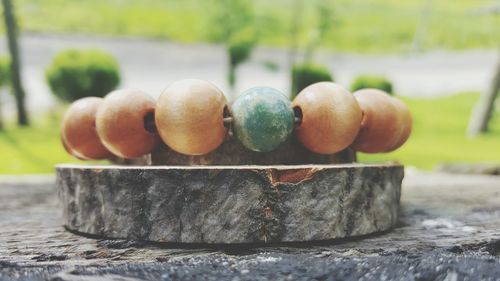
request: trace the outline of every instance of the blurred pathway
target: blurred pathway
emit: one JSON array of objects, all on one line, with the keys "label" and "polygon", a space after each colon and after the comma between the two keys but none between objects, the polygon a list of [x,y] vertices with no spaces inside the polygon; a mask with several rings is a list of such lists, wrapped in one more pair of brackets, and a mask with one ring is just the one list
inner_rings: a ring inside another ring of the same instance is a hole
[{"label": "blurred pathway", "polygon": [[[198,78],[210,80],[225,90],[229,89],[226,82],[226,59],[223,46],[214,45],[185,45],[168,42],[142,39],[110,38],[61,35],[26,35],[21,40],[24,77],[28,95],[28,106],[33,111],[47,111],[55,102],[45,82],[44,69],[59,50],[67,48],[100,48],[113,53],[119,61],[123,79],[121,87],[139,88],[144,90],[157,97],[164,87],[175,80],[185,78]],[[487,85],[492,74],[497,55],[494,50],[485,51],[475,50],[464,52],[445,52],[437,51],[420,55],[367,55],[322,53],[317,56],[317,61],[327,64],[334,73],[337,82],[347,87],[355,76],[361,74],[378,74],[385,75],[393,81],[398,95],[427,97],[450,94],[462,91],[482,91]],[[239,72],[237,93],[252,86],[263,85],[272,86],[287,92],[289,88],[286,50],[270,48],[259,48],[254,56],[252,62],[243,65]],[[279,70],[272,72],[263,66],[263,61],[271,61],[279,65]],[[13,108],[11,97],[3,95],[5,111]],[[0,54],[7,53],[5,39],[0,37]]]}]

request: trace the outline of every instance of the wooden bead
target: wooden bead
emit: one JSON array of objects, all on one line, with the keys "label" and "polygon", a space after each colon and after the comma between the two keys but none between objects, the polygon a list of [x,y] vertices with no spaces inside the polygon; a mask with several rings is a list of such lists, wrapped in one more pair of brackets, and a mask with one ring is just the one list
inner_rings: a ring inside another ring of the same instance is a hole
[{"label": "wooden bead", "polygon": [[359,130],[362,114],[360,107],[351,93],[342,87],[332,82],[321,82],[309,86],[300,92],[294,100],[292,105],[302,116],[302,122],[296,129],[296,134],[298,139],[305,147],[314,152],[322,154],[332,154],[341,151],[350,145],[355,138]]},{"label": "wooden bead", "polygon": [[119,90],[108,94],[105,98],[97,113],[96,122],[97,133],[108,150],[119,157],[131,159],[140,157],[151,152],[155,147],[159,139],[155,131],[151,131],[145,127],[149,119],[154,122],[154,114],[156,102],[152,97],[145,93],[137,90]]},{"label": "wooden bead", "polygon": [[387,151],[388,152],[396,150],[400,147],[407,141],[411,134],[412,130],[412,124],[413,122],[411,113],[409,109],[404,102],[394,97],[391,97],[391,102],[395,105],[398,110],[398,115],[399,113],[400,119],[401,133],[397,140]]},{"label": "wooden bead", "polygon": [[76,158],[76,159],[83,160],[89,160],[85,158],[74,151],[68,146],[61,133],[60,139],[61,143],[62,144],[65,151],[70,155]]},{"label": "wooden bead", "polygon": [[214,150],[223,143],[227,132],[223,119],[227,102],[225,96],[217,87],[206,81],[191,79],[175,82],[162,93],[157,102],[155,119],[158,132],[162,140],[171,148],[180,153],[190,155],[201,155],[206,154]]},{"label": "wooden bead", "polygon": [[267,152],[275,149],[289,138],[293,130],[294,124],[294,113],[290,106],[290,102],[280,91],[267,87],[257,87],[246,91],[236,99],[231,108],[233,129],[236,136],[242,143],[246,147],[251,150],[259,152]]},{"label": "wooden bead", "polygon": [[378,153],[387,151],[397,142],[402,131],[398,110],[391,100],[391,97],[386,93],[380,90],[374,89],[365,89],[357,91],[353,94],[360,105],[363,112],[363,118],[361,124],[361,129],[352,146],[354,150],[367,153]]},{"label": "wooden bead", "polygon": [[74,153],[77,157],[92,160],[99,160],[111,158],[112,154],[105,148],[97,134],[96,127],[96,114],[103,101],[103,98],[93,97],[88,97],[77,100],[69,107],[64,116],[62,127],[62,138],[67,146],[69,151]]}]

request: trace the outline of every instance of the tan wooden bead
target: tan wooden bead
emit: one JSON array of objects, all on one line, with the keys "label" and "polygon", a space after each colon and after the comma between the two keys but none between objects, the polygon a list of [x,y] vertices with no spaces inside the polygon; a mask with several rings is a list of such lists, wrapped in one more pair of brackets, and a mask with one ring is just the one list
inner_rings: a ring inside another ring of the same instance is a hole
[{"label": "tan wooden bead", "polygon": [[159,139],[155,131],[150,131],[145,127],[148,117],[153,121],[156,102],[153,98],[146,93],[136,90],[117,90],[107,95],[104,100],[97,113],[96,122],[97,133],[108,150],[120,157],[130,159],[137,158],[149,153],[154,149]]},{"label": "tan wooden bead", "polygon": [[305,147],[314,152],[322,154],[332,154],[343,150],[351,144],[359,131],[362,114],[360,107],[351,93],[342,87],[332,82],[321,82],[312,85],[301,91],[293,101],[292,106],[296,110],[300,110],[302,117],[302,122],[296,129],[296,135],[299,140]]},{"label": "tan wooden bead", "polygon": [[397,140],[387,151],[388,152],[393,151],[399,148],[407,141],[410,136],[412,131],[413,121],[411,113],[409,109],[406,104],[402,101],[394,97],[391,97],[391,100],[398,110],[398,113],[400,117],[400,125],[402,128],[400,135]]},{"label": "tan wooden bead", "polygon": [[83,160],[90,160],[85,158],[74,151],[68,146],[62,134],[61,134],[60,138],[61,144],[62,144],[65,151],[70,155],[76,158],[76,159]]},{"label": "tan wooden bead", "polygon": [[361,124],[361,128],[352,146],[354,150],[367,153],[376,153],[385,152],[391,148],[397,141],[402,132],[401,119],[398,110],[387,93],[376,89],[362,89],[353,94],[357,100],[363,112],[363,118]]},{"label": "tan wooden bead", "polygon": [[82,158],[92,160],[99,160],[111,158],[112,154],[105,148],[97,134],[96,127],[96,114],[103,101],[103,98],[93,97],[87,97],[78,100],[71,104],[64,116],[62,126],[62,138],[65,142],[69,151],[74,153],[77,158]]},{"label": "tan wooden bead", "polygon": [[171,148],[180,153],[190,155],[201,155],[206,154],[214,150],[224,142],[227,131],[223,121],[224,113],[227,103],[225,96],[217,87],[210,83],[202,80],[190,79],[175,82],[162,93],[157,102],[155,119],[158,132],[162,140]]}]

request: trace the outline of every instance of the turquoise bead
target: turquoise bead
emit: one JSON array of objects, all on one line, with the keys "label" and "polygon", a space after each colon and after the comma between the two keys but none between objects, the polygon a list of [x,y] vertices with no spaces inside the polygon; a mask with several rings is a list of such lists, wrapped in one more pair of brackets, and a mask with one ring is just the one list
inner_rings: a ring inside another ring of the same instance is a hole
[{"label": "turquoise bead", "polygon": [[293,110],[290,106],[290,102],[282,93],[275,89],[267,87],[258,87],[247,90],[239,96],[233,104],[231,110],[233,121],[233,131],[236,136],[242,143],[246,147],[251,150],[259,152],[267,152],[275,149],[289,138],[294,128],[294,114]]}]

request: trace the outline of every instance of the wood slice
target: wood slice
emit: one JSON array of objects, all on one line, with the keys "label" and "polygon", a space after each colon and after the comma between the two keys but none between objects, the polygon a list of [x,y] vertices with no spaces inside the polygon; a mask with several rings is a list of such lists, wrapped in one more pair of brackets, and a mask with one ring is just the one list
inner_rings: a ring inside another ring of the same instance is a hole
[{"label": "wood slice", "polygon": [[375,165],[345,164],[341,165],[258,166],[199,166],[195,167],[179,166],[175,167],[157,166],[147,167],[58,165],[57,170],[57,184],[62,202],[65,226],[70,230],[102,237],[146,240],[159,242],[224,244],[229,243],[290,242],[328,240],[368,234],[388,230],[397,223],[402,180],[404,169],[399,165]]}]

